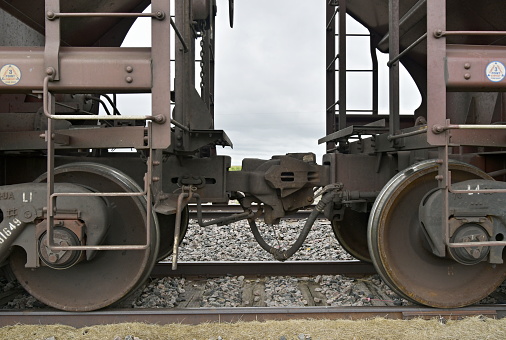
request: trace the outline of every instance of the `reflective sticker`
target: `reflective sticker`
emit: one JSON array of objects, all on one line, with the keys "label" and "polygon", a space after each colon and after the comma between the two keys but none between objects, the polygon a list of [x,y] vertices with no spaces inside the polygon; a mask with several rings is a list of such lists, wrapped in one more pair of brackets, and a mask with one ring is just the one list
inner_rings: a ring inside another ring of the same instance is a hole
[{"label": "reflective sticker", "polygon": [[0,79],[4,84],[9,85],[16,85],[21,79],[21,72],[19,68],[15,65],[11,64],[5,64],[0,70]]},{"label": "reflective sticker", "polygon": [[503,80],[505,78],[506,74],[506,69],[504,65],[501,62],[497,61],[493,61],[488,64],[485,71],[488,79],[493,82],[499,82]]}]

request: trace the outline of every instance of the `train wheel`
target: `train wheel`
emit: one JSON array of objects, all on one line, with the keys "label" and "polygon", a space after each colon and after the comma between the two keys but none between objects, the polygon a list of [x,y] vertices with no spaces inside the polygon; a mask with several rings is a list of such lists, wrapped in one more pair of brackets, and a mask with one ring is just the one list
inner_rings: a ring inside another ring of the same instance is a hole
[{"label": "train wheel", "polygon": [[[159,253],[158,251],[157,262],[165,259],[173,252],[175,224],[176,214],[167,215],[163,214],[157,214],[158,220],[159,220],[160,236]],[[181,220],[181,224],[180,243],[181,243],[186,233],[189,221],[189,209],[187,205],[182,211]]]},{"label": "train wheel", "polygon": [[[428,249],[418,218],[418,207],[421,200],[427,192],[436,187],[437,164],[433,161],[425,161],[406,169],[391,179],[381,192],[375,203],[369,220],[368,235],[369,248],[372,260],[378,272],[387,284],[400,295],[414,302],[438,308],[455,308],[472,304],[486,297],[500,285],[505,278],[505,265],[492,265],[486,262],[481,262],[475,265],[463,265],[449,259],[435,256]],[[449,163],[454,182],[480,178],[491,179],[480,170],[464,163]]]},{"label": "train wheel", "polygon": [[[29,293],[49,306],[68,311],[90,311],[108,306],[123,298],[144,283],[151,271],[158,253],[158,223],[155,215],[151,224],[151,238],[148,243],[152,246],[145,250],[117,251],[98,251],[95,257],[88,261],[83,261],[66,270],[56,270],[49,267],[40,267],[36,269],[25,268],[26,254],[22,249],[15,249],[10,258],[10,265],[17,279]],[[140,245],[146,243],[146,200],[142,197],[106,197],[110,218],[110,225],[103,245]],[[74,183],[95,191],[108,192],[125,192],[138,191],[138,186],[127,176],[111,167],[92,163],[76,163],[63,166],[55,169],[55,182]],[[41,176],[38,181],[45,181],[45,177]]]},{"label": "train wheel", "polygon": [[363,213],[350,209],[346,209],[343,216],[343,220],[339,221],[333,221],[332,226],[335,236],[342,247],[349,253],[356,258],[363,261],[368,262],[372,262],[369,252],[367,241],[367,228],[369,216],[369,213]]}]

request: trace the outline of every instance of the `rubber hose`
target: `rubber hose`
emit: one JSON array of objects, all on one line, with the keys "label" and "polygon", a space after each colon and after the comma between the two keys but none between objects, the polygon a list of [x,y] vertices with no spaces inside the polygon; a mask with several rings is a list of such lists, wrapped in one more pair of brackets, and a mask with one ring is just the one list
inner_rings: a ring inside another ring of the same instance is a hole
[{"label": "rubber hose", "polygon": [[315,221],[319,213],[316,209],[310,214],[298,238],[292,246],[288,249],[284,251],[273,247],[268,244],[262,237],[254,220],[252,219],[248,219],[249,224],[252,232],[256,240],[262,248],[272,254],[275,259],[280,261],[284,261],[291,257],[302,245],[305,240]]}]

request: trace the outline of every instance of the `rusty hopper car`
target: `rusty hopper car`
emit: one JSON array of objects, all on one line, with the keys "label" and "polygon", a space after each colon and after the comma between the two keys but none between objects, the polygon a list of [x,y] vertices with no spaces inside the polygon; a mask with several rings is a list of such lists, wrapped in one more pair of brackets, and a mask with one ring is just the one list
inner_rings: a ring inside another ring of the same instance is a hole
[{"label": "rusty hopper car", "polygon": [[[224,203],[237,198],[245,212],[202,224],[227,223],[247,218],[257,242],[277,260],[287,260],[302,244],[320,211],[332,222],[336,238],[354,257],[374,263],[379,274],[396,293],[414,302],[444,308],[470,305],[489,295],[506,278],[502,251],[506,243],[506,214],[503,203],[506,198],[505,129],[506,25],[500,13],[506,13],[506,3],[490,0],[326,0],[327,22],[321,24],[327,33],[327,135],[320,139],[328,148],[320,166],[312,153],[292,153],[267,160],[244,159],[241,171],[229,171],[230,157],[216,154],[216,147],[233,145],[225,132],[214,127],[214,21],[217,10],[215,0],[74,0],[0,0],[0,212],[0,266],[13,274],[29,293],[52,307],[73,311],[85,311],[108,307],[142,285],[157,260],[171,256],[173,266],[177,266],[178,247],[188,225],[188,203]],[[376,49],[390,54],[390,114],[378,113],[377,67],[372,67],[373,106],[369,114],[359,114],[347,108],[346,13],[364,25],[370,32],[371,59],[376,65]],[[254,220],[261,218],[274,226],[283,216],[313,203],[320,196],[297,241],[287,250],[270,246],[260,234]],[[410,116],[399,115],[399,63],[403,63],[421,91],[422,105]],[[151,93],[152,113],[124,116],[116,108],[115,95],[121,93]],[[121,43],[136,18],[143,16],[151,22],[152,43],[150,48],[121,48]],[[129,147],[137,152],[110,152]],[[200,84],[195,87],[195,74],[200,74]],[[228,2],[232,20],[234,1]]]}]

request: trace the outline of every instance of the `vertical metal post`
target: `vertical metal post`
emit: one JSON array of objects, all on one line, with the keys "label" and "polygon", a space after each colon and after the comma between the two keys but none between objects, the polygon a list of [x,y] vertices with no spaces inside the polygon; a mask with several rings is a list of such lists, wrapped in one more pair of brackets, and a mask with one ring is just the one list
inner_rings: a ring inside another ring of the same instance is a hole
[{"label": "vertical metal post", "polygon": [[[336,54],[335,37],[335,18],[334,14],[335,8],[330,0],[322,0],[326,2],[326,23],[327,27],[326,32],[326,63],[327,67],[326,74],[326,136],[336,131],[336,121],[335,108],[336,98],[335,59]],[[326,143],[326,150],[332,150],[336,147],[334,141],[330,141]]]},{"label": "vertical metal post", "polygon": [[[51,115],[55,113],[55,98],[49,91],[49,87],[48,83],[51,81],[56,81],[60,79],[59,64],[59,55],[61,35],[60,28],[60,18],[54,18],[54,13],[60,12],[60,0],[45,0],[45,43],[44,58],[46,78],[44,80],[44,91],[43,96],[47,102],[43,101],[43,105],[48,108]],[[47,242],[49,247],[54,246],[53,234],[54,216],[56,208],[56,198],[52,196],[54,192],[54,153],[53,128],[53,120],[48,117],[48,126],[46,132],[47,154],[47,187],[46,191],[47,213]]]},{"label": "vertical metal post", "polygon": [[444,131],[443,127],[450,123],[446,116],[446,87],[445,78],[446,38],[439,34],[446,30],[446,0],[427,0],[427,111],[428,130],[427,137],[428,144],[438,145],[439,168],[438,169],[438,185],[443,194],[442,201],[442,222],[443,234],[445,237],[445,244],[449,244],[449,232],[448,228],[449,208],[449,187],[451,184],[451,175],[449,169],[449,162],[448,158],[449,148],[449,130]]},{"label": "vertical metal post", "polygon": [[[47,236],[48,248],[54,245],[53,235],[54,217],[56,206],[56,197],[52,196],[54,192],[54,152],[53,129],[53,120],[48,117],[48,125],[46,133],[47,153],[47,188],[46,192],[47,212]],[[54,97],[50,92],[46,97],[48,101],[47,105],[52,115],[55,111],[55,101]],[[46,106],[46,103],[42,104]]]},{"label": "vertical metal post", "polygon": [[444,76],[445,72],[446,42],[446,38],[438,34],[446,30],[446,0],[427,0],[427,98],[428,143],[432,145],[446,145],[446,138],[444,133],[441,133],[443,128],[446,124],[446,85]]},{"label": "vertical metal post", "polygon": [[346,58],[347,44],[346,17],[346,0],[339,0],[339,22],[338,27],[339,41],[338,45],[339,45],[339,101],[339,129],[344,129],[347,125],[346,119],[347,107],[347,62]]},{"label": "vertical metal post", "polygon": [[[392,136],[400,130],[400,120],[399,113],[400,109],[399,104],[399,61],[395,61],[390,67],[389,74],[389,100],[390,114],[389,131]],[[389,59],[391,60],[399,55],[399,41],[400,37],[399,32],[399,0],[389,0]]]},{"label": "vertical metal post", "polygon": [[370,32],[370,50],[372,65],[372,115],[379,115],[379,80],[378,63],[376,46],[374,43],[373,34],[374,33]]},{"label": "vertical metal post", "polygon": [[59,55],[61,35],[60,28],[60,19],[54,17],[54,14],[60,12],[60,0],[45,0],[45,48],[44,52],[45,72],[52,77],[51,81],[56,81],[60,79],[59,64]]},{"label": "vertical metal post", "polygon": [[214,101],[213,97],[214,87],[214,45],[215,29],[214,10],[212,4],[211,6],[209,15],[210,25],[210,29],[206,33],[204,38],[202,39],[203,43],[203,47],[202,49],[204,53],[201,59],[204,66],[201,70],[204,74],[203,81],[203,85],[201,95],[202,98],[213,118],[214,118]]},{"label": "vertical metal post", "polygon": [[442,190],[442,223],[441,227],[443,230],[445,245],[449,243],[449,227],[448,223],[449,217],[449,189],[451,177],[449,170],[448,153],[448,145],[438,147],[438,156],[439,158],[438,163],[439,163],[437,180],[438,178],[438,185]]},{"label": "vertical metal post", "polygon": [[[150,244],[151,237],[152,223],[155,223],[153,213],[153,188],[156,187],[160,192],[162,187],[161,185],[162,181],[161,174],[157,181],[154,181],[153,170],[155,164],[157,159],[153,157],[155,154],[153,148],[153,140],[154,140],[152,135],[153,131],[153,122],[148,122],[147,128],[148,136],[149,150],[149,155],[147,161],[147,171],[145,179],[145,185],[144,190],[146,193],[146,245],[149,247],[155,247],[156,250],[156,244],[154,245]],[[159,152],[156,154],[162,154],[161,150],[156,150]],[[161,166],[159,166],[160,170],[159,172],[161,173]],[[161,160],[161,157],[158,158]]]},{"label": "vertical metal post", "polygon": [[[152,33],[152,44],[151,42],[153,83],[152,88],[152,115],[163,115],[165,123],[153,125],[153,140],[149,141],[154,149],[165,149],[171,144],[170,125],[171,114],[170,110],[171,106],[170,95],[171,88],[170,65],[170,0],[152,0],[152,9],[155,13],[159,11],[164,13],[165,17],[163,20],[151,19]],[[134,74],[135,70],[131,72]]]},{"label": "vertical metal post", "polygon": [[[201,81],[203,82],[201,92],[201,96],[209,112],[210,116],[211,128],[214,128],[214,89],[215,67],[214,59],[215,57],[215,38],[216,36],[215,31],[216,27],[215,22],[215,12],[214,5],[211,4],[209,12],[209,21],[210,28],[206,32],[202,39],[203,43],[201,61],[201,72],[203,72]],[[202,157],[208,157],[212,155],[216,155],[216,145],[210,145],[204,148],[201,148],[200,152]]]},{"label": "vertical metal post", "polygon": [[[192,120],[191,114],[190,101],[195,88],[195,41],[191,26],[191,8],[192,2],[188,0],[177,0],[175,3],[175,22],[184,40],[187,43],[188,51],[185,52],[180,39],[175,39],[175,103],[174,116],[175,120],[183,124],[184,126],[189,127]],[[179,127],[175,127],[176,141],[175,150],[184,150],[185,146],[189,143],[189,135]]]}]

